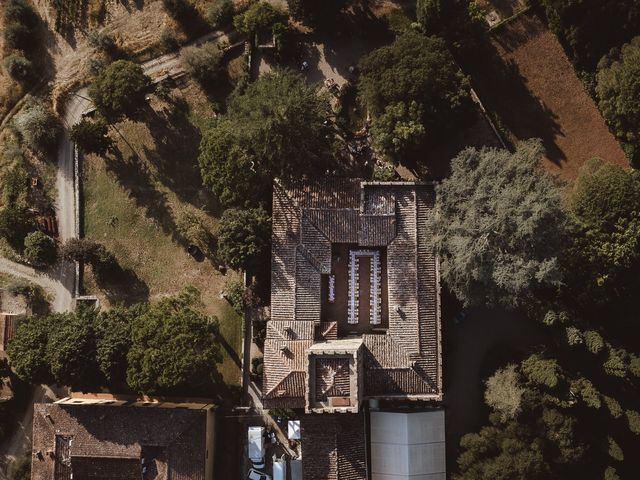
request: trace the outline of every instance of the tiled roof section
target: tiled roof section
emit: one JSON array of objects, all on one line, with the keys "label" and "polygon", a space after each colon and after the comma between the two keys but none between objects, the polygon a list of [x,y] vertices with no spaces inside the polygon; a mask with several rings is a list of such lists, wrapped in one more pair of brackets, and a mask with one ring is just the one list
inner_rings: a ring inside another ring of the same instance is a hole
[{"label": "tiled roof section", "polygon": [[[264,345],[264,362],[263,393],[265,398],[290,397],[304,397],[305,390],[304,383],[304,372],[307,349],[313,344],[313,340],[282,340],[268,336]],[[297,371],[297,375],[291,376]]]},{"label": "tiled roof section", "polygon": [[360,205],[361,199],[360,179],[336,177],[326,177],[315,181],[301,181],[299,184],[291,186],[288,190],[289,196],[300,208],[311,209],[317,208],[324,209],[358,209]]},{"label": "tiled roof section", "polygon": [[296,261],[300,222],[298,209],[283,187],[276,183],[273,190],[272,239],[271,281],[272,285],[271,292],[271,316],[273,320],[294,320],[296,284]]},{"label": "tiled roof section", "polygon": [[364,358],[365,364],[365,368],[369,369],[384,368],[407,368],[410,364],[410,359],[402,347],[389,335],[363,335],[363,342],[366,348]]},{"label": "tiled roof section", "polygon": [[320,357],[315,360],[315,383],[316,401],[325,402],[328,397],[346,397],[350,396],[350,383],[349,358],[324,358]]},{"label": "tiled roof section", "polygon": [[358,244],[362,246],[386,246],[396,237],[396,220],[395,215],[361,215],[359,221],[359,231]]},{"label": "tiled roof section", "polygon": [[349,209],[306,209],[305,214],[309,219],[319,230],[323,232],[332,243],[358,243],[359,215],[359,210],[354,208]]},{"label": "tiled roof section", "polygon": [[384,368],[382,369],[370,369],[366,370],[364,385],[365,385],[365,396],[386,397],[412,395],[431,395],[435,397],[439,394],[439,390],[435,388],[435,385],[429,383],[430,379],[424,376],[424,372],[414,368],[404,368],[400,369]]},{"label": "tiled roof section", "polygon": [[309,321],[320,321],[321,315],[321,275],[317,269],[311,264],[301,251],[298,251],[296,255],[296,273],[295,296],[295,310],[294,317],[296,320]]},{"label": "tiled roof section", "polygon": [[73,478],[81,480],[140,480],[142,477],[142,470],[139,458],[83,457],[71,457],[71,469],[73,473]]},{"label": "tiled roof section", "polygon": [[[40,456],[34,456],[31,480],[64,480],[74,473],[74,478],[107,478],[96,476],[77,476],[73,470],[74,462],[88,475],[96,475],[82,459],[99,458],[114,459],[109,468],[115,469],[118,463],[115,459],[136,459],[138,465],[146,445],[152,445],[166,455],[166,469],[159,468],[154,480],[204,480],[206,443],[206,411],[198,410],[130,407],[79,405],[36,404],[34,408],[33,427],[33,453],[40,452]],[[68,458],[71,462],[71,469],[57,459]],[[54,448],[53,456],[46,453]]]},{"label": "tiled roof section", "polygon": [[387,248],[388,301],[389,307],[389,333],[400,346],[409,354],[419,352],[418,337],[419,330],[417,282],[417,251],[415,193],[416,189],[412,188],[399,189],[396,199],[397,205],[397,235]]},{"label": "tiled roof section", "polygon": [[307,258],[316,268],[320,273],[329,274],[331,271],[331,243],[323,233],[317,229],[303,211],[301,223],[301,234],[299,248],[304,248],[303,252]]},{"label": "tiled roof section", "polygon": [[326,415],[311,415],[303,416],[301,420],[303,461],[303,477],[307,480],[366,480],[366,471],[364,437],[364,422],[362,414],[328,414]]},{"label": "tiled roof section", "polygon": [[312,321],[303,321],[299,320],[295,321],[279,321],[271,320],[267,322],[267,338],[278,340],[313,340],[316,326],[316,323]]}]

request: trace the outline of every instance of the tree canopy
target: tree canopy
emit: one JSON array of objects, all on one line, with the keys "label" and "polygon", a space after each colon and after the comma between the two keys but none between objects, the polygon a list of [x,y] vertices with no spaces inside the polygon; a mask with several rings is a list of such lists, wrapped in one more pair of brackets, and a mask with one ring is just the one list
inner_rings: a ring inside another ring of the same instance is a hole
[{"label": "tree canopy", "polygon": [[271,30],[274,25],[278,23],[286,23],[287,18],[286,14],[269,3],[261,0],[253,3],[246,11],[239,14],[234,17],[234,26],[242,32],[251,34],[260,33]]},{"label": "tree canopy", "polygon": [[[637,166],[640,161],[640,150],[638,146],[640,142],[640,105],[638,101],[640,97],[640,35],[620,49],[613,50],[610,54],[604,57],[598,65],[596,78],[597,82],[596,89],[599,107],[608,125],[617,137],[621,141],[629,159]],[[640,3],[639,1],[638,14],[640,21]]]},{"label": "tree canopy", "polygon": [[218,230],[218,253],[228,266],[235,268],[251,268],[267,253],[271,231],[270,219],[267,214],[262,208],[250,209],[240,209],[230,208],[223,213]]},{"label": "tree canopy", "polygon": [[[397,37],[393,44],[372,51],[360,61],[361,73],[358,84],[359,94],[374,118],[374,141],[385,148],[387,154],[393,154],[398,145],[406,144],[410,146],[428,137],[433,138],[459,122],[470,107],[469,82],[454,61],[444,41],[436,37],[426,37],[414,31],[408,31]],[[404,122],[398,122],[401,111],[408,117]],[[417,129],[415,125],[418,115],[423,129]],[[389,136],[391,140],[385,140],[384,135]]]},{"label": "tree canopy", "polygon": [[38,101],[31,101],[26,107],[15,119],[16,126],[27,145],[33,150],[39,152],[47,152],[56,148],[58,139],[62,132],[62,126],[60,121],[56,115],[43,103]]},{"label": "tree canopy", "polygon": [[290,15],[296,20],[313,27],[325,28],[333,25],[340,11],[348,5],[349,0],[287,0],[287,3]]},{"label": "tree canopy", "polygon": [[584,165],[576,182],[569,200],[569,209],[574,226],[567,251],[567,270],[572,272],[572,281],[569,287],[572,296],[588,304],[593,303],[618,305],[622,310],[636,299],[635,293],[640,284],[640,174],[599,160],[592,160]]},{"label": "tree canopy", "polygon": [[51,265],[56,261],[57,249],[56,244],[53,238],[40,231],[28,233],[24,241],[24,250],[23,255],[28,262],[37,267],[46,267]]},{"label": "tree canopy", "polygon": [[145,102],[145,95],[150,86],[150,80],[144,73],[140,66],[132,62],[124,60],[117,60],[102,70],[94,80],[89,89],[89,93],[96,107],[105,118],[114,121],[124,116],[131,117],[137,113]]},{"label": "tree canopy", "polygon": [[559,185],[538,167],[542,152],[541,144],[537,140],[521,143],[515,154],[504,150],[466,148],[451,163],[452,174],[437,187],[436,245],[440,254],[442,277],[451,291],[466,305],[488,304],[515,307],[522,304],[537,289],[559,286],[561,279],[561,269],[557,258],[561,245],[565,216],[561,206]]},{"label": "tree canopy", "polygon": [[227,113],[218,118],[210,128],[204,131],[200,146],[199,163],[204,183],[211,188],[224,206],[237,206],[256,205],[268,197],[273,179],[278,177],[287,182],[307,174],[321,174],[332,166],[334,149],[333,132],[324,123],[328,106],[327,98],[318,94],[316,87],[308,86],[302,77],[290,71],[279,71],[261,77],[247,87],[245,91],[232,96],[229,102]]},{"label": "tree canopy", "polygon": [[137,318],[131,329],[132,342],[128,355],[127,382],[134,390],[145,393],[152,393],[160,389],[168,389],[181,386],[194,386],[205,385],[212,381],[212,375],[215,371],[215,364],[222,361],[216,336],[218,326],[217,319],[202,314],[199,309],[199,292],[192,288],[187,288],[177,296],[164,298],[149,307],[147,311]]},{"label": "tree canopy", "polygon": [[594,69],[601,57],[614,47],[619,46],[633,37],[640,34],[640,3],[636,0],[540,0],[543,7],[551,28],[564,44],[571,58],[575,61],[579,68],[589,70]]},{"label": "tree canopy", "polygon": [[105,121],[100,120],[94,121],[83,118],[80,122],[77,123],[71,128],[70,135],[71,140],[74,141],[80,150],[85,153],[94,153],[100,155],[104,155],[111,146],[112,142],[108,135],[108,127]]}]

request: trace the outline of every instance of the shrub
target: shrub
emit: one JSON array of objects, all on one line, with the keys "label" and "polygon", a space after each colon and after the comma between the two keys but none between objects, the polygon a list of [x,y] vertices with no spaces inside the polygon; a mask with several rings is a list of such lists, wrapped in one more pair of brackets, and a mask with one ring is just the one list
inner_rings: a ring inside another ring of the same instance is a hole
[{"label": "shrub", "polygon": [[160,39],[160,45],[163,51],[168,52],[174,51],[178,49],[180,45],[175,33],[172,29],[164,29],[161,34]]},{"label": "shrub", "polygon": [[440,28],[440,24],[442,20],[442,0],[417,0],[416,9],[416,13],[417,19],[425,32],[431,34],[438,32]]},{"label": "shrub", "polygon": [[372,180],[377,181],[392,181],[397,179],[397,175],[395,169],[393,165],[389,163],[381,161],[377,161],[374,166],[374,168],[372,176]]},{"label": "shrub", "polygon": [[244,298],[245,293],[245,289],[244,285],[242,281],[237,280],[229,282],[225,285],[224,295],[227,300],[238,314],[242,316],[244,309],[245,305]]},{"label": "shrub", "polygon": [[190,243],[197,246],[200,250],[206,254],[209,254],[211,249],[210,247],[213,237],[201,216],[191,211],[185,211],[178,219],[177,225],[179,233]]},{"label": "shrub", "polygon": [[616,441],[610,436],[608,436],[608,452],[609,456],[615,460],[622,462],[624,459],[624,454],[622,449]]},{"label": "shrub", "polygon": [[220,78],[222,71],[221,64],[222,56],[222,52],[216,44],[210,42],[200,46],[191,46],[182,50],[181,55],[181,61],[184,67],[185,71],[191,75],[202,85],[210,85]]},{"label": "shrub", "polygon": [[20,251],[23,247],[25,238],[32,228],[32,216],[26,207],[13,204],[9,204],[0,211],[0,237],[4,238],[14,249]]},{"label": "shrub", "polygon": [[62,132],[62,126],[60,121],[56,115],[46,106],[41,102],[31,102],[23,112],[15,118],[15,124],[27,145],[34,151],[43,152],[48,152],[54,150],[57,146],[58,139]]},{"label": "shrub", "polygon": [[571,326],[565,329],[566,336],[569,346],[575,346],[583,343],[584,341],[582,333],[578,328]]},{"label": "shrub", "polygon": [[105,53],[109,53],[113,52],[116,48],[115,40],[113,36],[103,31],[96,30],[92,30],[88,35],[87,39],[90,46]]},{"label": "shrub", "polygon": [[254,3],[243,13],[239,14],[234,17],[234,26],[239,30],[245,33],[253,34],[270,31],[276,23],[286,23],[287,16],[281,10],[277,9],[265,1],[259,1]]},{"label": "shrub", "polygon": [[626,410],[625,414],[627,418],[629,428],[631,432],[637,435],[640,435],[640,413],[635,410]]},{"label": "shrub", "polygon": [[627,353],[622,349],[618,349],[611,347],[613,346],[608,345],[608,357],[603,366],[606,373],[612,376],[623,378],[626,376],[626,361]]},{"label": "shrub", "polygon": [[4,32],[5,48],[23,50],[27,51],[32,49],[33,44],[32,37],[33,33],[32,30],[25,25],[20,23],[11,23],[6,26]]},{"label": "shrub", "polygon": [[522,371],[529,381],[535,384],[542,385],[553,389],[559,383],[559,367],[556,360],[543,358],[537,354],[532,355],[522,362],[521,367]]},{"label": "shrub", "polygon": [[24,243],[24,250],[23,255],[28,262],[37,267],[46,267],[52,265],[56,259],[56,244],[53,238],[40,231],[39,231],[29,233],[25,238]]},{"label": "shrub", "polygon": [[597,409],[601,408],[601,402],[600,395],[592,383],[592,382],[585,378],[580,378],[571,382],[571,390],[583,400],[586,406]]},{"label": "shrub", "polygon": [[38,23],[38,17],[36,13],[26,0],[7,0],[4,7],[5,24],[15,23],[19,23],[33,29]]},{"label": "shrub", "polygon": [[206,18],[209,24],[214,28],[219,28],[231,22],[234,14],[234,8],[232,0],[215,0],[207,7],[206,14]]},{"label": "shrub", "polygon": [[35,72],[33,63],[22,55],[15,53],[4,58],[3,63],[7,72],[11,78],[20,83],[27,83],[33,79]]},{"label": "shrub", "polygon": [[607,467],[604,473],[604,480],[620,480],[620,478],[617,473],[616,469],[610,466],[608,467]]},{"label": "shrub", "polygon": [[21,165],[17,164],[7,170],[5,174],[2,178],[3,190],[3,200],[5,204],[14,204],[21,196],[25,194],[27,190],[28,174]]},{"label": "shrub", "polygon": [[597,332],[592,330],[588,330],[584,332],[584,342],[586,347],[588,351],[594,354],[598,354],[602,350],[604,346],[604,342],[601,335]]},{"label": "shrub", "polygon": [[520,384],[519,376],[516,370],[516,365],[512,364],[496,371],[485,383],[486,388],[484,396],[486,404],[499,415],[502,422],[515,418],[521,410],[522,397],[525,390]]},{"label": "shrub", "polygon": [[621,417],[623,413],[622,408],[620,404],[615,398],[604,395],[603,399],[612,418],[617,419]]},{"label": "shrub", "polygon": [[190,6],[187,0],[162,0],[162,4],[164,9],[172,18],[177,19],[181,19],[189,12]]},{"label": "shrub", "polygon": [[76,144],[83,153],[94,153],[100,155],[105,154],[111,146],[112,142],[108,135],[108,126],[103,120],[93,121],[84,118],[73,126],[70,133],[70,137]]}]

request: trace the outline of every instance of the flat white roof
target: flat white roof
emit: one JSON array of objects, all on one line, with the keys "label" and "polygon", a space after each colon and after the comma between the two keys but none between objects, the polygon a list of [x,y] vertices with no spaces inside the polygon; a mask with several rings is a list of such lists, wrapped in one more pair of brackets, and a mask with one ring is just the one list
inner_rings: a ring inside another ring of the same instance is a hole
[{"label": "flat white roof", "polygon": [[444,410],[430,410],[432,411],[406,413],[374,411],[370,412],[371,433],[370,437],[371,451],[371,468],[372,480],[446,480],[445,433]]}]

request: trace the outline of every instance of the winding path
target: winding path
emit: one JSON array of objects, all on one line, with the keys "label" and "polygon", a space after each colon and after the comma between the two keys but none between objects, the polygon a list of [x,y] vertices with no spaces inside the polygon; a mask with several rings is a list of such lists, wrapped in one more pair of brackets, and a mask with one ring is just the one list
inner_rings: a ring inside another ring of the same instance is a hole
[{"label": "winding path", "polygon": [[[78,238],[80,234],[80,191],[77,156],[77,152],[74,144],[69,137],[69,130],[82,119],[83,115],[91,111],[93,107],[86,88],[82,88],[72,94],[63,112],[61,119],[65,128],[57,153],[57,162],[58,166],[56,179],[57,197],[55,206],[60,241],[65,242],[72,238]],[[53,297],[52,309],[56,312],[72,311],[74,307],[74,299],[78,290],[78,277],[77,266],[72,262],[61,260],[49,272],[40,272],[27,266],[0,257],[0,271],[29,281],[40,286]],[[158,57],[142,64],[143,71],[156,83],[167,76],[175,77],[184,73],[180,60],[180,51]],[[224,31],[214,31],[199,38],[185,46],[198,45],[212,41],[229,42],[229,38]]]}]

